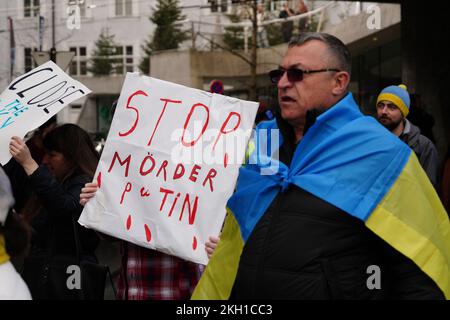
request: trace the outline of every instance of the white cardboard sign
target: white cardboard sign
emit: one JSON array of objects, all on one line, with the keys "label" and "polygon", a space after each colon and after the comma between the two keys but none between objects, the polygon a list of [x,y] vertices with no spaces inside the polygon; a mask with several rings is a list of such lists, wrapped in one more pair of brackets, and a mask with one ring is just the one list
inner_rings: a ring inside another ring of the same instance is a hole
[{"label": "white cardboard sign", "polygon": [[18,136],[22,138],[30,131],[35,129],[45,122],[67,105],[91,92],[87,87],[70,77],[53,62],[50,61],[15,79],[11,83],[3,92],[0,96],[0,164],[6,164],[11,158],[9,150],[9,144],[12,136]]},{"label": "white cardboard sign", "polygon": [[128,72],[126,77],[96,174],[96,179],[100,186],[95,196],[86,205],[79,220],[80,224],[118,238],[198,263],[207,264],[208,259],[203,246],[210,236],[218,236],[226,213],[226,203],[233,192],[258,107],[257,103],[215,94]]}]

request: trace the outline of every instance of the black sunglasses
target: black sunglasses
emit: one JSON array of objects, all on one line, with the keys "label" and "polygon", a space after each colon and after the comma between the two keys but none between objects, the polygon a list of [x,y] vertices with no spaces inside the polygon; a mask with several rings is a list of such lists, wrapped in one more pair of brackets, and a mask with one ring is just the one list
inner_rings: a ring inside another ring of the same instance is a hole
[{"label": "black sunglasses", "polygon": [[278,83],[286,71],[287,73],[287,77],[290,83],[291,82],[295,82],[302,81],[303,79],[304,74],[316,73],[325,72],[339,72],[342,70],[332,68],[315,70],[304,70],[296,68],[287,69],[279,68],[281,69],[276,69],[269,72],[269,76],[272,83],[274,84],[278,84]]}]

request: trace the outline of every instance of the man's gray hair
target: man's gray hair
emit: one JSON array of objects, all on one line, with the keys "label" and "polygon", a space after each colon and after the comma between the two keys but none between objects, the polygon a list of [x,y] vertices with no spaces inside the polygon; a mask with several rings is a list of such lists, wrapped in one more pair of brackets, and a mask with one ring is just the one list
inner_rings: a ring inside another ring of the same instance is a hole
[{"label": "man's gray hair", "polygon": [[317,40],[325,43],[328,47],[329,51],[336,60],[338,64],[337,66],[328,66],[331,67],[336,67],[343,71],[347,71],[351,75],[351,55],[349,50],[345,44],[339,39],[331,35],[326,33],[310,32],[306,32],[294,37],[293,37],[289,43],[289,48],[302,45],[309,41],[313,40]]}]

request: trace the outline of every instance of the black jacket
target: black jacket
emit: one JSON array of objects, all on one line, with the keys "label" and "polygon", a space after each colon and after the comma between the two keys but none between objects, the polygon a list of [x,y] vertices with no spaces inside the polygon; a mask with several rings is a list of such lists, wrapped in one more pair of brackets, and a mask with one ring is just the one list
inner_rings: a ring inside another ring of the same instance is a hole
[{"label": "black jacket", "polygon": [[45,166],[40,166],[29,178],[29,182],[33,190],[37,196],[42,206],[37,215],[33,218],[32,223],[33,230],[32,245],[32,250],[48,250],[53,247],[53,252],[57,254],[61,253],[72,254],[76,254],[73,225],[74,219],[82,247],[82,254],[87,255],[93,255],[99,239],[95,232],[79,225],[77,221],[82,211],[82,207],[79,202],[79,197],[84,184],[93,180],[89,176],[81,172],[75,172],[61,184],[54,177]]},{"label": "black jacket", "polygon": [[[341,210],[296,186],[292,185],[285,192],[278,195],[253,230],[244,247],[232,293],[230,299],[402,299],[443,299],[443,294],[431,279],[426,275],[411,261],[395,250],[368,229],[363,222]],[[279,120],[278,124],[284,139],[280,152],[280,160],[289,165],[296,147],[293,131],[284,121]],[[380,268],[381,289],[369,289],[367,283],[373,284],[370,278],[374,273],[369,266],[376,266]]]}]

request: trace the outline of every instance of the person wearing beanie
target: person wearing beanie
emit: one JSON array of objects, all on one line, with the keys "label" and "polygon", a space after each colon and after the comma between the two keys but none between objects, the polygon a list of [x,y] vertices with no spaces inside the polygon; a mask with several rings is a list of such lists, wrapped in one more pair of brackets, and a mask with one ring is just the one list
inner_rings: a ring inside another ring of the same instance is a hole
[{"label": "person wearing beanie", "polygon": [[402,84],[398,86],[392,85],[382,90],[377,99],[376,108],[378,121],[386,128],[407,144],[416,154],[422,167],[435,188],[437,187],[438,173],[438,155],[435,147],[431,140],[421,134],[420,129],[414,125],[406,118],[409,113],[410,103],[410,99],[409,94],[405,85]]}]

